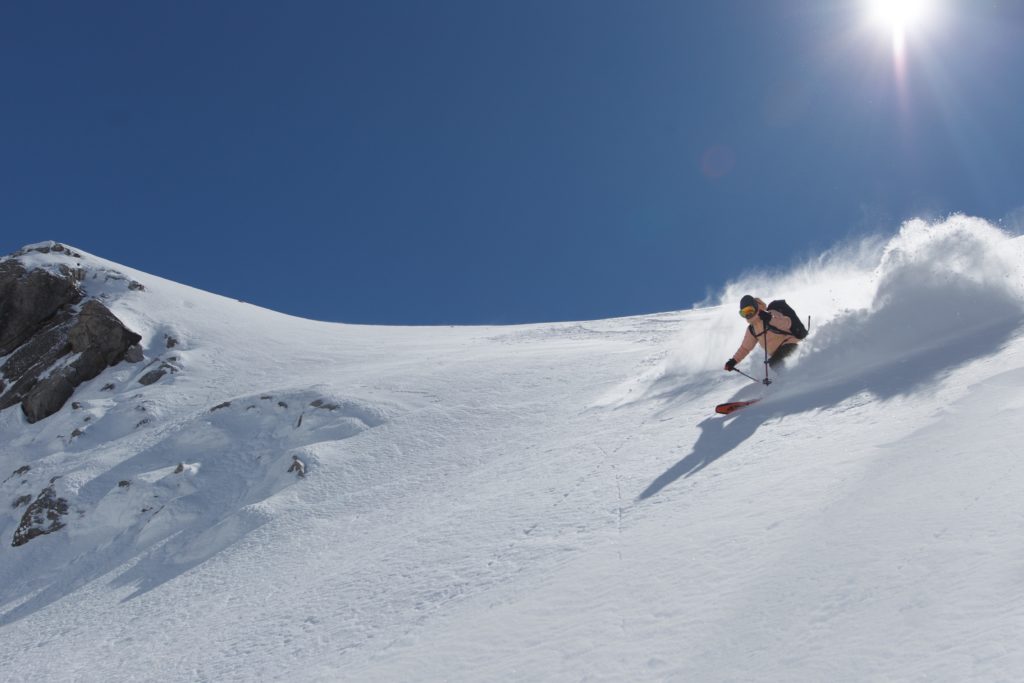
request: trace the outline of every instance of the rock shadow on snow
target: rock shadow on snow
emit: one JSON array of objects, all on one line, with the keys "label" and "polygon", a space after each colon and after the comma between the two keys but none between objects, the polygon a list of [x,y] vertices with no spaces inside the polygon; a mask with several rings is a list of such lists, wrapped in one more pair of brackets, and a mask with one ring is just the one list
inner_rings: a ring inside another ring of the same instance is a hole
[{"label": "rock shadow on snow", "polygon": [[[690,453],[655,479],[638,497],[638,501],[650,498],[680,478],[691,476],[744,444],[768,420],[806,412],[834,408],[850,398],[866,394],[882,401],[907,397],[936,385],[958,368],[979,359],[995,355],[1018,335],[1024,325],[1024,304],[1013,289],[939,271],[924,265],[900,268],[881,282],[873,308],[844,315],[814,331],[794,363],[777,377],[765,401],[741,410],[730,417],[712,416],[700,423],[701,432]],[[729,400],[747,400],[757,387],[748,383]]]},{"label": "rock shadow on snow", "polygon": [[342,442],[390,421],[390,410],[358,400],[326,396],[316,389],[276,395],[260,394],[236,399],[203,411],[144,450],[90,480],[79,488],[73,504],[83,511],[83,524],[24,547],[26,564],[39,569],[6,583],[0,567],[0,627],[20,620],[107,576],[111,587],[132,589],[124,600],[137,598],[224,552],[273,519],[265,502],[296,483],[309,480],[288,470],[298,455],[315,469],[317,454],[306,451],[321,444]]},{"label": "rock shadow on snow", "polygon": [[128,602],[154,589],[201,564],[240,541],[249,534],[270,521],[271,516],[252,505],[231,514],[209,527],[192,526],[180,532],[145,556],[138,562],[111,581],[111,586],[116,588],[133,587],[133,592],[121,600]]}]

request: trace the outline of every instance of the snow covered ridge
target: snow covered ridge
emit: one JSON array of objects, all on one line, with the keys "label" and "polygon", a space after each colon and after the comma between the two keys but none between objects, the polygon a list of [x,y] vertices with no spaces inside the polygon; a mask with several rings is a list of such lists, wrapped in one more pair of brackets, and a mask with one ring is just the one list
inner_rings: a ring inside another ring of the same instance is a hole
[{"label": "snow covered ridge", "polygon": [[[89,516],[91,525],[112,506],[94,495],[104,478],[91,481],[85,497],[63,468],[52,468],[43,476],[38,476],[31,447],[52,453],[67,452],[128,437],[138,432],[158,428],[165,409],[153,395],[184,372],[190,355],[187,334],[172,332],[174,325],[141,326],[148,338],[127,328],[108,306],[161,318],[160,298],[147,297],[146,287],[114,266],[54,241],[24,247],[0,263],[0,410],[20,405],[23,419],[4,413],[5,435],[10,435],[5,454],[18,464],[3,486],[13,492],[17,523],[10,542],[15,547],[67,527],[71,500],[80,519]],[[244,407],[247,418],[241,428],[247,435],[254,424],[263,424],[260,443],[246,452],[260,464],[270,466],[269,452],[287,458],[283,473],[299,458],[300,447],[321,437],[338,440],[384,422],[379,410],[344,400],[293,391],[280,394],[262,394]],[[230,399],[209,409],[218,415],[211,421],[192,417],[174,424],[174,430],[186,429],[193,437],[204,425],[224,422],[233,412]],[[159,453],[156,459],[179,474],[189,471],[182,462],[172,462],[182,445],[175,437],[160,446],[148,445],[148,452]],[[110,489],[122,499],[137,499],[140,486],[136,481],[132,496],[125,495],[134,480],[125,477]],[[130,520],[164,511],[165,505],[141,505]],[[49,418],[51,423],[41,431],[25,427]],[[318,414],[330,414],[329,426],[319,424]],[[87,383],[84,396],[74,390]],[[17,451],[23,447],[28,452],[18,460]],[[265,415],[263,422],[253,421],[253,415]],[[199,427],[186,426],[199,419]],[[281,438],[269,438],[282,430]],[[71,535],[78,533],[72,521]]]},{"label": "snow covered ridge", "polygon": [[[392,401],[372,401],[340,392],[314,379],[329,364],[313,360],[304,380],[291,372],[265,373],[290,351],[306,326],[325,328],[139,273],[56,242],[28,246],[0,262],[0,336],[9,346],[0,357],[7,409],[0,413],[0,540],[0,623],[11,623],[57,600],[87,577],[102,575],[146,555],[144,566],[164,578],[123,576],[142,592],[217,554],[269,520],[263,504],[319,469],[321,444],[337,444],[384,425],[401,411]],[[78,372],[74,386],[43,414],[33,413],[32,392],[67,376],[91,350],[77,343],[80,328],[101,340],[122,329],[123,353],[104,356],[94,376]],[[115,328],[95,324],[98,314],[118,323]],[[341,326],[325,326],[334,334]]]},{"label": "snow covered ridge", "polygon": [[[33,424],[15,407],[0,412],[0,671],[13,680],[561,681],[566,680],[722,681],[1017,680],[1024,668],[1019,629],[1024,607],[1019,587],[1022,467],[1015,426],[1024,407],[1024,242],[979,219],[956,216],[934,223],[911,221],[895,235],[832,251],[785,272],[745,274],[698,309],[621,319],[494,328],[386,328],[320,323],[291,317],[177,284],[75,250],[86,273],[117,272],[124,280],[87,277],[77,283],[141,338],[142,363],[119,363],[79,386],[63,409]],[[721,369],[743,334],[735,303],[745,293],[787,300],[814,325],[801,351],[768,389]],[[713,414],[712,406],[754,392],[764,400],[728,418]],[[24,255],[46,270],[80,262],[51,251]]]}]

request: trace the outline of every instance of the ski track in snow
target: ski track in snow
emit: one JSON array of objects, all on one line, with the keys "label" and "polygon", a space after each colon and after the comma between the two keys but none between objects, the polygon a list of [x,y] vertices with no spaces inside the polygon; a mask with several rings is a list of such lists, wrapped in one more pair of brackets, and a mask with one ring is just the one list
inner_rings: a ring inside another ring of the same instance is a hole
[{"label": "ski track in snow", "polygon": [[[3,680],[594,680],[732,681],[1013,680],[1023,671],[1019,492],[1024,476],[1012,428],[1024,404],[1023,247],[979,221],[957,217],[938,225],[909,224],[871,269],[826,262],[819,270],[729,285],[766,293],[777,291],[818,321],[800,355],[760,402],[727,418],[712,413],[714,404],[760,394],[764,389],[719,370],[743,333],[731,306],[616,320],[494,328],[379,328],[307,322],[211,295],[86,256],[90,269],[141,281],[147,291],[128,294],[104,274],[102,289],[118,316],[145,337],[147,363],[113,367],[74,395],[81,404],[30,427],[14,409],[0,414],[0,533],[0,669]],[[22,512],[6,501],[39,491],[52,476],[72,507],[65,529],[13,549],[8,542]],[[138,385],[143,366],[162,361],[176,368],[153,386]],[[870,285],[873,305],[843,311],[828,298],[856,299]],[[307,463],[304,480],[286,471],[293,454]]]}]

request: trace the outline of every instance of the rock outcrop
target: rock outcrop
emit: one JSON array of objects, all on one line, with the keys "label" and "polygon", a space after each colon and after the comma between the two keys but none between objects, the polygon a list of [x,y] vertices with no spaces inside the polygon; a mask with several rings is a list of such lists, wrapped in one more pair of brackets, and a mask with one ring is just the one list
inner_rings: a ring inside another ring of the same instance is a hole
[{"label": "rock outcrop", "polygon": [[16,547],[24,544],[36,537],[54,532],[64,527],[63,517],[67,515],[69,507],[67,500],[57,495],[54,484],[55,478],[50,483],[29,506],[24,514],[12,540],[12,546]]},{"label": "rock outcrop", "polygon": [[[29,422],[36,422],[60,410],[77,386],[97,376],[106,368],[122,361],[129,355],[138,359],[142,352],[137,346],[142,337],[128,329],[99,300],[87,299],[79,284],[84,275],[81,269],[62,264],[49,268],[27,268],[17,257],[0,262],[0,358],[4,358],[0,371],[0,411],[20,403]],[[32,249],[44,253],[61,253],[73,257],[78,255],[58,243]]]},{"label": "rock outcrop", "polygon": [[70,268],[63,267],[59,274],[40,269],[29,271],[17,260],[9,260],[0,263],[0,357],[8,355],[35,335],[45,322],[52,319],[60,312],[81,300],[82,295]]}]

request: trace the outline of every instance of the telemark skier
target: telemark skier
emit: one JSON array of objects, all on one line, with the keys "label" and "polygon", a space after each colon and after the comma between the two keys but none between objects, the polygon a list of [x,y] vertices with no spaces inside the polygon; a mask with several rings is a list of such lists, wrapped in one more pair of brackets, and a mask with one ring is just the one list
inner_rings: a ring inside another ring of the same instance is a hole
[{"label": "telemark skier", "polygon": [[766,349],[768,357],[768,366],[774,368],[780,364],[797,349],[798,339],[791,332],[792,321],[788,316],[776,310],[768,310],[763,300],[745,294],[740,301],[740,314],[749,324],[741,345],[729,360],[725,363],[724,370],[731,371],[759,344]]}]

